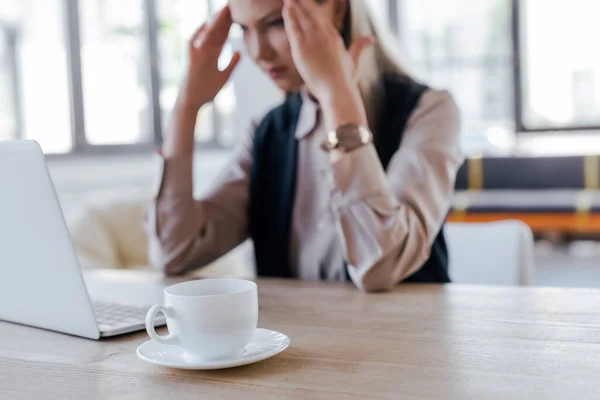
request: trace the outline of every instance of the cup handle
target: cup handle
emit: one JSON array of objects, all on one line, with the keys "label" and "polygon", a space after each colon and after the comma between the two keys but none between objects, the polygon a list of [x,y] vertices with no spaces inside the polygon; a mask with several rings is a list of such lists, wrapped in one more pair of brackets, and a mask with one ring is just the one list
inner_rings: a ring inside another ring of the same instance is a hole
[{"label": "cup handle", "polygon": [[172,332],[165,336],[161,336],[156,333],[154,325],[154,321],[158,313],[161,312],[167,317],[172,317],[172,309],[169,307],[161,305],[153,305],[149,310],[146,317],[145,323],[147,332],[151,339],[156,341],[159,343],[167,345],[172,345],[176,343],[177,339],[176,335]]}]

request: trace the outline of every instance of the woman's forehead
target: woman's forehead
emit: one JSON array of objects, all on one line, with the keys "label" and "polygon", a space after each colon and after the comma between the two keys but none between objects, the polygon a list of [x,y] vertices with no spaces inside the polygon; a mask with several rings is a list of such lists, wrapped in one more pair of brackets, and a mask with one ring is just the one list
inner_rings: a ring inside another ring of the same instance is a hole
[{"label": "woman's forehead", "polygon": [[275,14],[281,14],[283,6],[283,0],[230,0],[229,3],[233,21],[240,24],[255,24],[260,22],[265,19],[275,16]]}]

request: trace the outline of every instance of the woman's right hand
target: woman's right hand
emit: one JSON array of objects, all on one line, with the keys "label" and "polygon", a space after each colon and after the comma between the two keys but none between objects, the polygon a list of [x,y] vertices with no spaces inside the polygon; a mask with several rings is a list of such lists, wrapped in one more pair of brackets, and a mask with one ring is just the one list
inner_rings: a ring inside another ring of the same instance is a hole
[{"label": "woman's right hand", "polygon": [[240,54],[235,52],[228,67],[221,72],[218,67],[218,60],[232,24],[230,12],[227,5],[210,24],[205,24],[194,33],[189,43],[189,67],[182,84],[172,117],[169,132],[162,147],[162,155],[166,158],[170,158],[193,154],[194,146],[194,134],[198,112],[203,105],[213,101],[216,96],[228,80],[240,60]]},{"label": "woman's right hand", "polygon": [[240,54],[236,52],[225,70],[220,71],[218,67],[218,61],[232,24],[231,12],[226,5],[212,22],[203,24],[194,34],[189,42],[189,67],[182,84],[178,101],[179,105],[189,110],[197,112],[203,105],[212,101],[226,83],[240,60]]}]

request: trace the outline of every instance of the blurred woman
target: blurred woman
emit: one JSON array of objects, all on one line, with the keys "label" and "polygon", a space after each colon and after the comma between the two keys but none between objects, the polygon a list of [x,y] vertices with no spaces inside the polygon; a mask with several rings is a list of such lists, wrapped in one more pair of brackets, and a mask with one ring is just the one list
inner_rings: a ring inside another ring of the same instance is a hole
[{"label": "blurred woman", "polygon": [[[394,59],[378,32],[363,0],[232,0],[211,23],[203,25],[189,41],[190,62],[173,114],[172,126],[161,152],[162,171],[160,187],[149,211],[150,257],[154,265],[169,274],[181,274],[210,263],[249,238],[254,241],[257,273],[261,276],[352,282],[365,291],[388,290],[402,281],[449,283],[447,251],[442,228],[450,205],[456,173],[462,161],[459,149],[459,113],[450,93],[429,88],[411,78]],[[226,69],[220,72],[216,63],[233,22],[242,28],[248,55],[287,94],[285,101],[240,136],[233,162],[225,168],[213,190],[201,200],[193,197],[192,168],[196,119],[199,109],[216,97],[241,59],[237,52]]]}]

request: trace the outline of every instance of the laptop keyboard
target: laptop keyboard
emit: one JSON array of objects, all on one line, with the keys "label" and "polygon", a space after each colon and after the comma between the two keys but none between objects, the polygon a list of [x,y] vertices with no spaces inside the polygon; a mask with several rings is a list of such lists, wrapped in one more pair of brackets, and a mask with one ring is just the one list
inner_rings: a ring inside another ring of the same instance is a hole
[{"label": "laptop keyboard", "polygon": [[[96,318],[100,331],[104,331],[145,324],[145,318],[149,308],[113,303],[94,302],[93,305]],[[164,315],[160,314],[155,317],[155,325],[163,325],[165,322]]]}]

